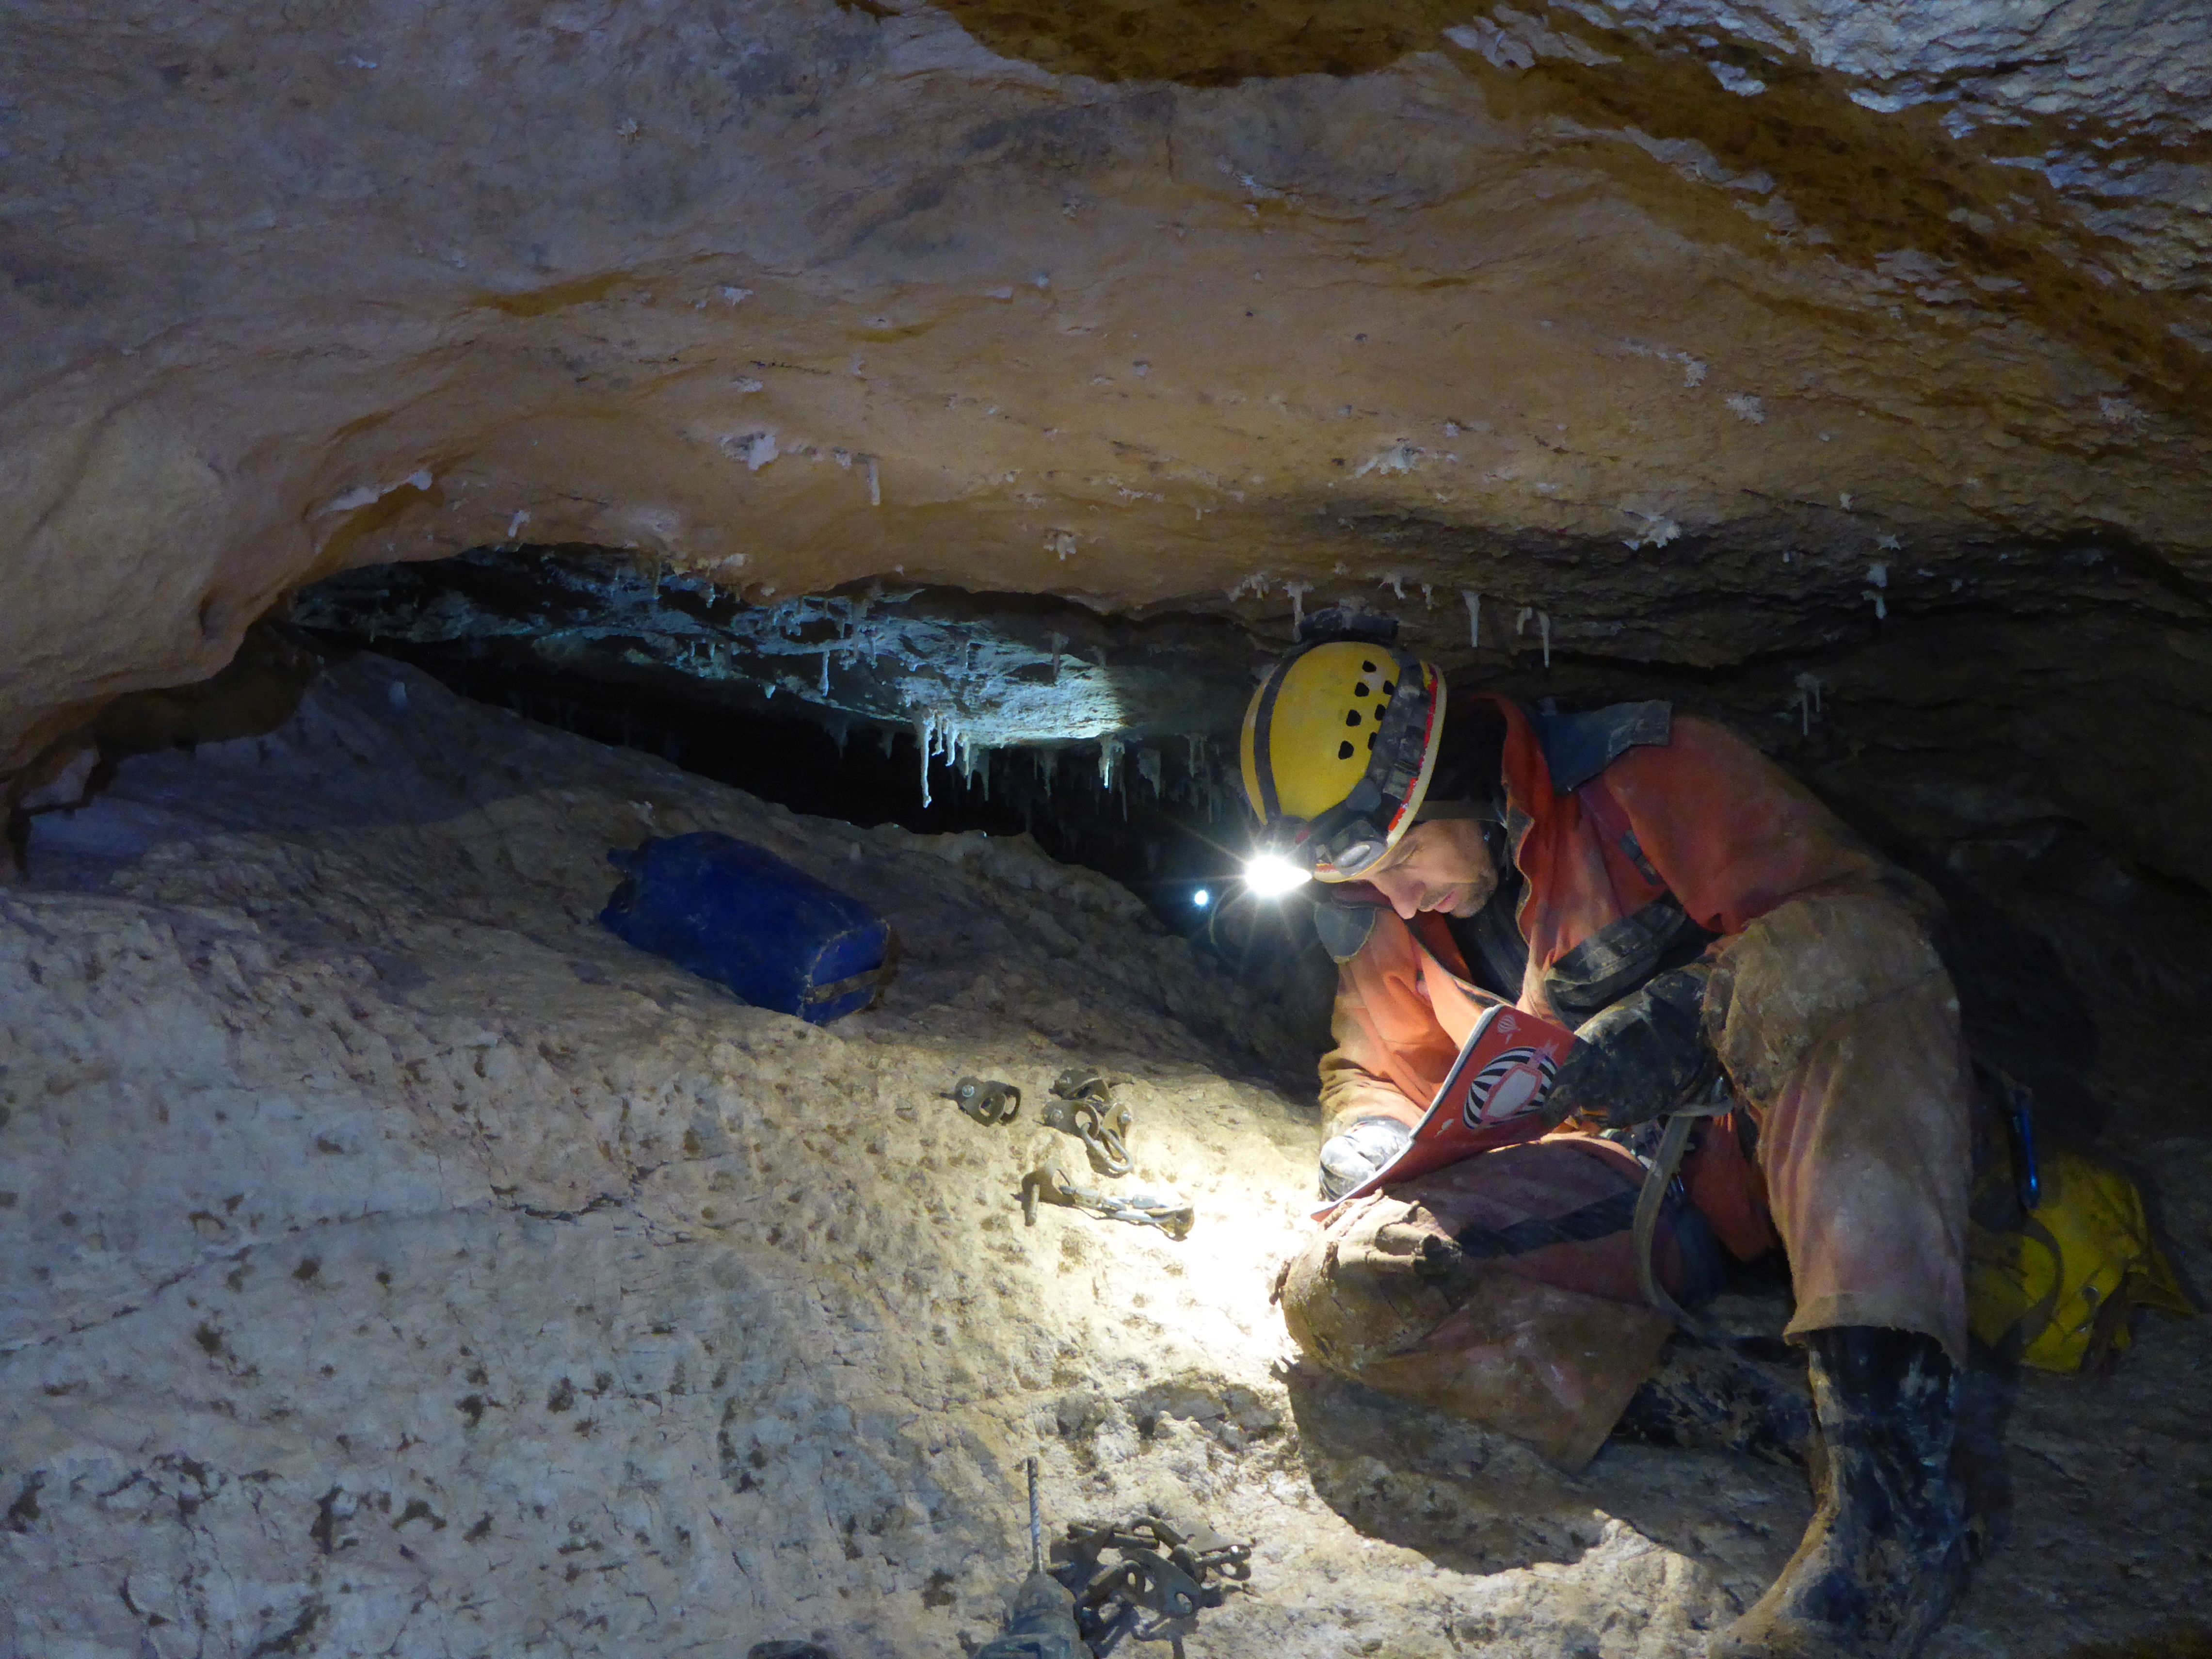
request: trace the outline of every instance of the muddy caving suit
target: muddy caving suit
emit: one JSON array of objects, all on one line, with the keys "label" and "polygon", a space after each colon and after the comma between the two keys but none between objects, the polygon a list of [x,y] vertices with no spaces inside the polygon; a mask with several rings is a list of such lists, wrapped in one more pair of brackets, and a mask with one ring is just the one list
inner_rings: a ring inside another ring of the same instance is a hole
[{"label": "muddy caving suit", "polygon": [[[1710,963],[1702,1024],[1735,1106],[1701,1131],[1654,1243],[1660,1279],[1677,1297],[1694,1294],[1716,1243],[1742,1260],[1783,1245],[1796,1293],[1791,1337],[1837,1326],[1886,1327],[1930,1335],[1963,1363],[1970,1084],[1955,992],[1931,942],[1929,902],[1779,769],[1723,727],[1644,702],[1562,717],[1488,696],[1504,718],[1505,836],[1515,868],[1474,926],[1428,913],[1407,924],[1386,907],[1340,967],[1332,1051],[1320,1066],[1328,1135],[1364,1116],[1417,1122],[1482,1009],[1498,1002],[1499,944],[1527,949],[1517,1003],[1571,1028],[1686,956]],[[1630,1149],[1572,1122],[1548,1134],[1532,1121],[1530,1138],[1341,1206],[1279,1282],[1290,1332],[1312,1357],[1343,1376],[1526,1438],[1568,1468],[1592,1456],[1656,1361],[1672,1325],[1642,1297],[1631,1223],[1644,1168]]]}]

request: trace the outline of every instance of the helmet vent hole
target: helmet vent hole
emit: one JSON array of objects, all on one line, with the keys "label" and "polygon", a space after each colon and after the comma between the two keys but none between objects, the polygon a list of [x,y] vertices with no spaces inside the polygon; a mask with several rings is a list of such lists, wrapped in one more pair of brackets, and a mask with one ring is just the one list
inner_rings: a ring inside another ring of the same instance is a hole
[{"label": "helmet vent hole", "polygon": [[1353,694],[1356,698],[1365,699],[1372,695],[1371,687],[1364,680],[1356,684]]},{"label": "helmet vent hole", "polygon": [[1345,722],[1347,726],[1357,727],[1362,724],[1362,716],[1357,709],[1347,711]]},{"label": "helmet vent hole", "polygon": [[1395,686],[1394,682],[1385,680],[1382,684],[1382,696],[1387,698],[1395,695]]},{"label": "helmet vent hole", "polygon": [[1375,746],[1376,737],[1380,734],[1372,732],[1368,735],[1367,745],[1371,751]]},{"label": "helmet vent hole", "polygon": [[1371,661],[1363,661],[1362,669],[1363,673],[1373,673],[1376,672],[1377,665]]},{"label": "helmet vent hole", "polygon": [[1351,740],[1347,739],[1340,743],[1338,756],[1339,760],[1349,759],[1354,757],[1354,745]]}]

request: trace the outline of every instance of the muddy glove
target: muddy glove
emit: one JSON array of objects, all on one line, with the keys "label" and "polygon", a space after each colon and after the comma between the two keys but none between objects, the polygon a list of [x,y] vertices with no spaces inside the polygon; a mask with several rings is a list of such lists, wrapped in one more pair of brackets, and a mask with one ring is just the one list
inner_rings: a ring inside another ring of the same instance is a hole
[{"label": "muddy glove", "polygon": [[1607,1128],[1626,1128],[1670,1113],[1711,1082],[1717,1065],[1704,1038],[1702,1006],[1709,967],[1698,963],[1659,974],[1637,992],[1607,1008],[1577,1030],[1577,1044],[1559,1070],[1543,1106],[1546,1115],[1553,1124],[1580,1113],[1598,1116]]},{"label": "muddy glove", "polygon": [[1324,1199],[1334,1200],[1368,1180],[1397,1157],[1413,1139],[1413,1130],[1397,1119],[1377,1115],[1358,1119],[1342,1133],[1325,1141],[1321,1152],[1320,1193]]}]

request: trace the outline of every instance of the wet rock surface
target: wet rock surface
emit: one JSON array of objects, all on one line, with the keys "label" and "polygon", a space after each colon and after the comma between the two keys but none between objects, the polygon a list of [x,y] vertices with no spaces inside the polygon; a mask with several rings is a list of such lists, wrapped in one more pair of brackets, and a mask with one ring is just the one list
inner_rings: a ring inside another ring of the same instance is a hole
[{"label": "wet rock surface", "polygon": [[[1332,1382],[1287,1357],[1266,1287],[1304,1226],[1316,1127],[1298,1039],[1109,883],[1003,838],[923,836],[799,817],[651,761],[459,701],[415,671],[362,655],[320,678],[276,732],[127,759],[92,806],[33,821],[28,880],[0,890],[0,1652],[15,1655],[731,1654],[767,1638],[808,1634],[843,1659],[956,1655],[991,1632],[1019,1560],[1018,1460],[1041,1451],[1048,1513],[1061,1519],[1163,1507],[1259,1540],[1252,1591],[1200,1619],[1194,1655],[1692,1655],[1787,1556],[1808,1507],[1796,1478],[1748,1460],[1615,1445],[1571,1480],[1511,1443]],[[2026,1383],[2012,1409],[2010,1530],[1936,1651],[2061,1656],[2096,1642],[2201,1640],[2209,1467],[2195,1411],[2210,1337],[2202,1323],[2152,1325],[2114,1378]],[[748,836],[882,908],[901,935],[902,972],[881,1006],[823,1030],[744,1007],[598,928],[609,846],[710,826]],[[961,1073],[1008,1077],[1032,1098],[1073,1057],[1128,1076],[1139,1181],[1173,1182],[1200,1211],[1186,1243],[1048,1209],[1030,1231],[1011,1194],[1023,1169],[1074,1144],[1033,1125],[984,1130],[937,1097]],[[2212,1264],[2212,1146],[2177,1128],[2136,1141],[2185,1271]],[[2139,1123],[2159,1102],[2124,1091],[2117,1110]],[[2154,1097],[2165,1074],[2106,1067]]]}]

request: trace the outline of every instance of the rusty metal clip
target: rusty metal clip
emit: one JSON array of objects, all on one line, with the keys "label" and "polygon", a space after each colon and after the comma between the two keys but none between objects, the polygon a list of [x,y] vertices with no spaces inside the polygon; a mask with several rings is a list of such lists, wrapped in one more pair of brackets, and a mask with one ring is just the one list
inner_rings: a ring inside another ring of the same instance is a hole
[{"label": "rusty metal clip", "polygon": [[1195,1218],[1193,1207],[1171,1193],[1142,1191],[1124,1194],[1112,1194],[1075,1186],[1063,1170],[1048,1164],[1034,1168],[1021,1179],[1019,1195],[1027,1226],[1036,1225],[1036,1206],[1040,1201],[1079,1209],[1098,1218],[1155,1227],[1178,1241],[1187,1237]]},{"label": "rusty metal clip", "polygon": [[[1182,1639],[1201,1609],[1223,1606],[1229,1586],[1207,1582],[1210,1574],[1240,1582],[1249,1580],[1253,1543],[1231,1543],[1201,1522],[1187,1534],[1165,1520],[1145,1516],[1127,1526],[1093,1522],[1071,1523],[1054,1554],[1061,1559],[1052,1573],[1076,1597],[1078,1626],[1093,1655],[1105,1656],[1126,1636],[1139,1641],[1171,1641],[1180,1654]],[[1109,1567],[1101,1559],[1110,1549],[1121,1558]],[[1153,1617],[1148,1626],[1139,1618],[1146,1613]]]},{"label": "rusty metal clip", "polygon": [[1009,1123],[1018,1116],[1021,1103],[1021,1091],[1012,1084],[965,1076],[940,1097],[951,1100],[960,1110],[975,1122],[988,1127]]},{"label": "rusty metal clip", "polygon": [[1129,1106],[1115,1101],[1112,1084],[1094,1068],[1079,1066],[1065,1069],[1051,1087],[1054,1101],[1044,1109],[1042,1120],[1048,1127],[1073,1135],[1082,1141],[1095,1172],[1117,1177],[1130,1173],[1133,1167],[1125,1140],[1133,1123]]}]

